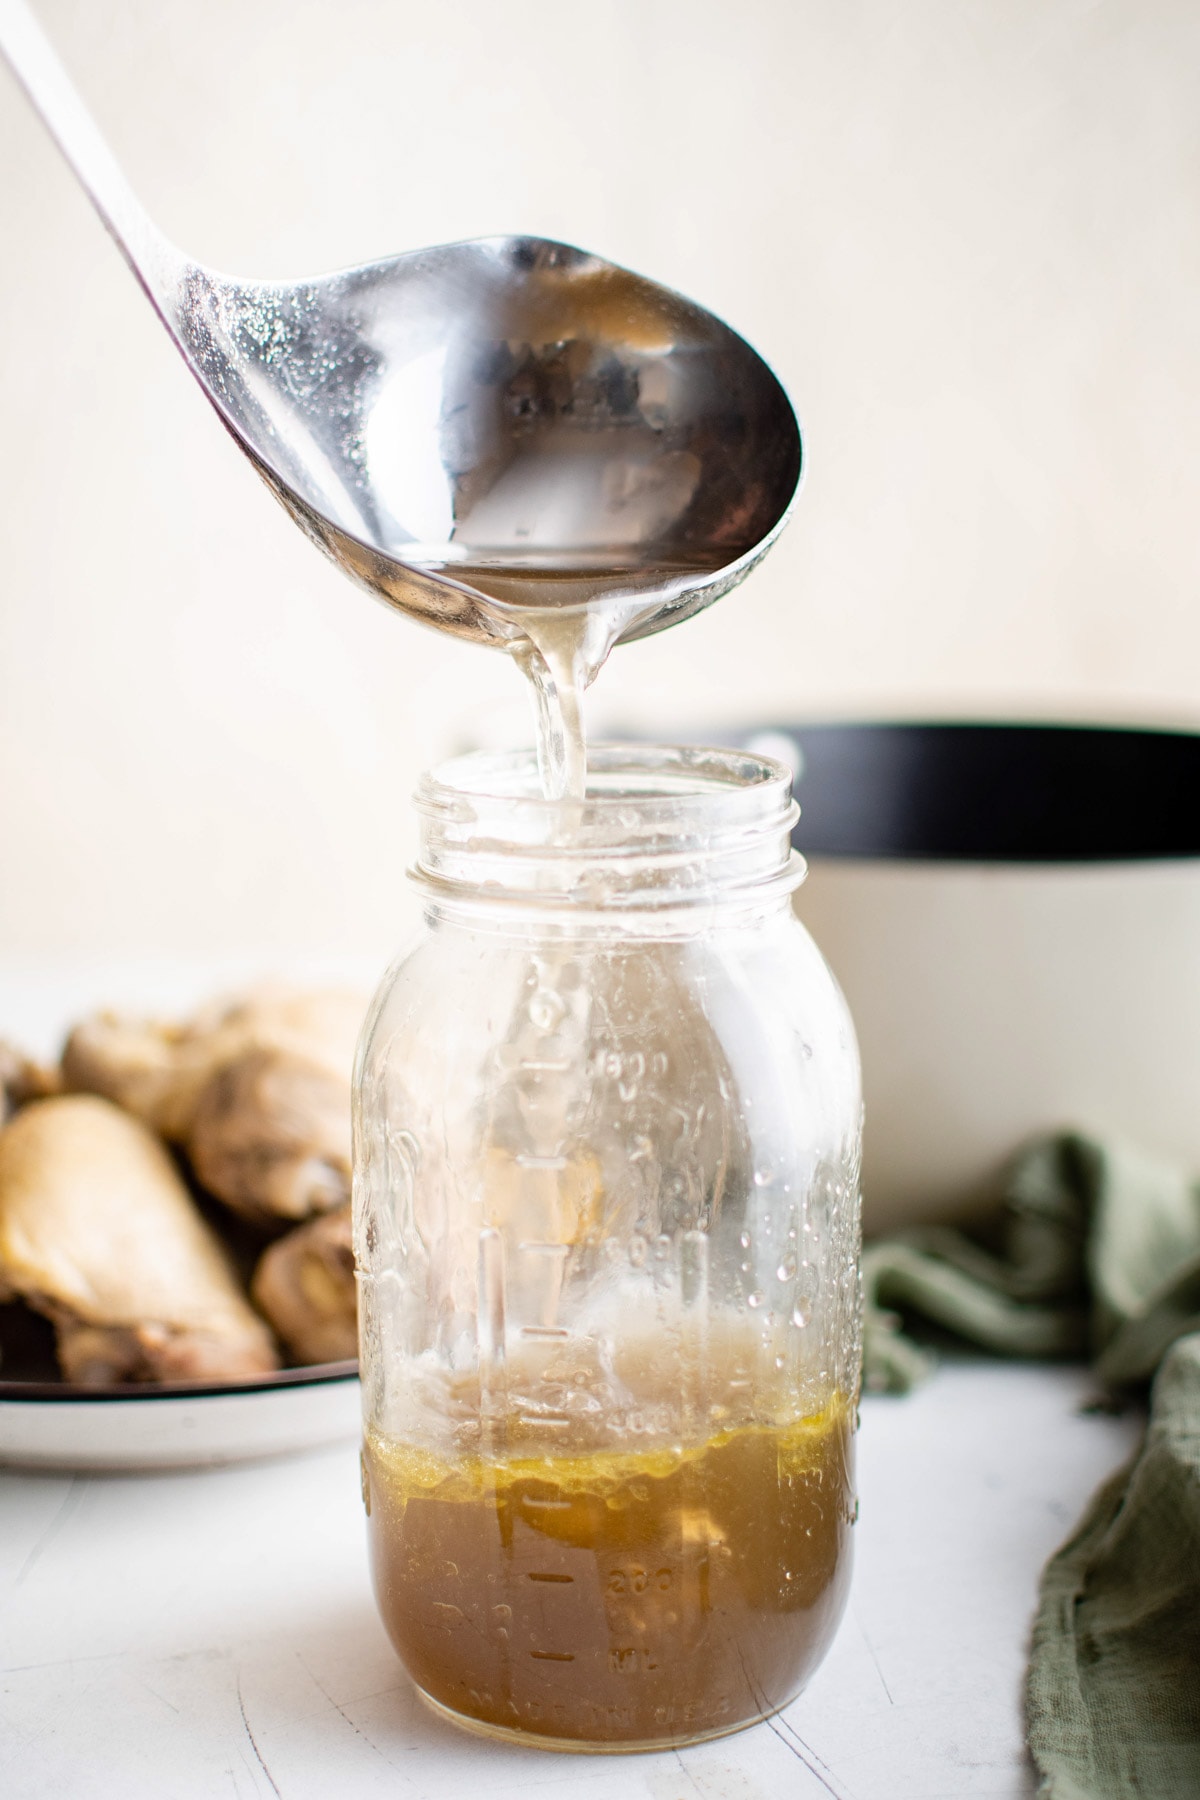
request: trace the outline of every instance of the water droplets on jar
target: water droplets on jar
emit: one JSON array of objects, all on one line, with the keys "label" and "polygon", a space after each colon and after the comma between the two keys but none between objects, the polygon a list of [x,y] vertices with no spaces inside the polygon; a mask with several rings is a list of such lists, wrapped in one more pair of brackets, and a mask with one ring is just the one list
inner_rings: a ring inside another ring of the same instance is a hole
[{"label": "water droplets on jar", "polygon": [[531,1022],[538,1031],[547,1034],[554,1032],[562,1022],[566,1012],[566,1006],[560,995],[552,989],[539,988],[530,999],[528,1010]]},{"label": "water droplets on jar", "polygon": [[646,1071],[646,1059],[640,1052],[623,1058],[618,1058],[617,1083],[618,1097],[626,1104],[630,1104],[637,1098],[641,1082]]}]

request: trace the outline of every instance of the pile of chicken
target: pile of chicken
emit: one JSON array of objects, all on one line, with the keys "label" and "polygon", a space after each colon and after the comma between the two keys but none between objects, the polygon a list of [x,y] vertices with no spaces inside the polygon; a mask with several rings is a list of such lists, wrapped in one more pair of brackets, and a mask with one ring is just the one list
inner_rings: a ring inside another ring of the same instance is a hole
[{"label": "pile of chicken", "polygon": [[[0,1044],[0,1300],[20,1300],[52,1321],[61,1373],[71,1382],[95,1387],[124,1382],[223,1382],[249,1379],[282,1366],[351,1359],[356,1349],[354,1269],[350,1235],[350,1072],[363,998],[342,992],[261,992],[172,1024],[103,1012],[82,1022],[69,1034],[58,1069],[41,1068]],[[239,1236],[251,1235],[256,1255],[247,1293],[212,1216],[240,1220]]]}]

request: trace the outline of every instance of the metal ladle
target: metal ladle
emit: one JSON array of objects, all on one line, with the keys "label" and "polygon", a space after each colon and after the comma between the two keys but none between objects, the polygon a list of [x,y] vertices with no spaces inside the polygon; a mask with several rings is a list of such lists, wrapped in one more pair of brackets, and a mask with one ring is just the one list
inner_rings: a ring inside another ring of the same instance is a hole
[{"label": "metal ladle", "polygon": [[580,606],[598,594],[628,598],[617,637],[640,637],[696,612],[744,579],[781,530],[799,484],[802,458],[798,424],[780,383],[754,351],[718,319],[670,290],[570,246],[527,236],[452,243],[293,283],[227,277],[184,257],[149,220],[24,0],[0,0],[0,47],[223,423],[302,530],[357,582],[390,604],[460,637],[512,645],[521,636],[520,613],[535,605]]}]

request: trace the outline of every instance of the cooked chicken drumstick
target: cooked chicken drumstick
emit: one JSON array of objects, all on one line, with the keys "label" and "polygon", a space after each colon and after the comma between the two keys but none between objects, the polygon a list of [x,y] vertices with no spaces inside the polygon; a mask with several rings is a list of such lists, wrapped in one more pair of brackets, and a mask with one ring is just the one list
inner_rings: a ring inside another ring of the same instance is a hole
[{"label": "cooked chicken drumstick", "polygon": [[270,1246],[260,1259],[251,1284],[251,1295],[295,1360],[305,1364],[353,1359],[357,1353],[356,1301],[350,1208],[348,1203],[293,1230]]},{"label": "cooked chicken drumstick", "polygon": [[364,1008],[361,996],[338,991],[296,993],[265,990],[232,1004],[210,1008],[185,1024],[165,1024],[106,1012],[80,1023],[70,1035],[63,1056],[63,1073],[69,1089],[104,1094],[185,1150],[202,1185],[241,1215],[261,1225],[303,1219],[341,1204],[348,1197],[350,1176],[350,1081],[354,1047]]},{"label": "cooked chicken drumstick", "polygon": [[242,1296],[220,1245],[197,1211],[169,1155],[145,1127],[102,1098],[71,1096],[30,1102],[0,1132],[0,1298],[18,1297],[51,1319],[55,1327],[59,1360],[67,1380],[91,1386],[126,1381],[227,1381],[248,1378],[277,1368],[279,1359],[269,1331]]}]

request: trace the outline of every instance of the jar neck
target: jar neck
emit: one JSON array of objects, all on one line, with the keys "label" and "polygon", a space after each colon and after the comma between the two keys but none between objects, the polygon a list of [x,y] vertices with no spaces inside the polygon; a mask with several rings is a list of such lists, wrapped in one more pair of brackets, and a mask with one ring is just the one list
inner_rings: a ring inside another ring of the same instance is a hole
[{"label": "jar neck", "polygon": [[782,764],[736,751],[679,747],[602,745],[590,749],[587,798],[549,802],[543,795],[533,752],[480,753],[450,761],[423,778],[415,798],[420,820],[420,851],[409,876],[439,914],[514,924],[524,912],[541,924],[576,929],[585,923],[653,920],[652,929],[663,929],[668,915],[694,916],[702,910],[758,913],[780,907],[804,877],[805,865],[789,841],[799,811],[791,797],[791,774]]}]

